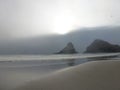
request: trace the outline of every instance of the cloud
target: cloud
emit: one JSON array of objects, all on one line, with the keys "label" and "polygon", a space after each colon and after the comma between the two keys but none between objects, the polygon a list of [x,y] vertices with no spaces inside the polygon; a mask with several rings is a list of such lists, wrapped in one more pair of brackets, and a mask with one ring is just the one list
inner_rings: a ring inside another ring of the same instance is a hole
[{"label": "cloud", "polygon": [[[70,27],[74,26],[78,28],[81,27],[93,27],[109,25],[120,25],[120,14],[118,11],[120,7],[119,5],[120,1],[120,0],[93,0],[91,1],[85,0],[43,0],[0,0],[0,38],[9,38],[24,37],[28,37],[33,36],[50,34],[52,33],[54,28],[53,26],[55,25],[57,26],[56,30],[64,26],[58,25],[61,24],[63,22],[67,22],[68,19],[65,19],[67,15],[73,18],[69,18],[73,25],[72,26],[70,22]],[[62,19],[60,15],[63,15],[63,18]],[[64,16],[65,13],[65,18]],[[55,18],[57,17],[58,19]],[[68,24],[67,27],[69,26]]]}]

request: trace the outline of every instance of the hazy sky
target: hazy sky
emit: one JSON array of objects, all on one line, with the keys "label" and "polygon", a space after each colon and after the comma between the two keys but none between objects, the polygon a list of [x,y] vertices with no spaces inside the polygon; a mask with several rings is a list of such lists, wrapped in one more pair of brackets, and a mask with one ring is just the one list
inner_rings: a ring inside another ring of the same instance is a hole
[{"label": "hazy sky", "polygon": [[0,36],[1,38],[12,37],[19,37],[28,36],[41,35],[47,34],[54,33],[58,34],[59,33],[63,34],[69,32],[73,29],[79,28],[82,27],[95,27],[97,26],[120,25],[120,0],[0,0]]}]

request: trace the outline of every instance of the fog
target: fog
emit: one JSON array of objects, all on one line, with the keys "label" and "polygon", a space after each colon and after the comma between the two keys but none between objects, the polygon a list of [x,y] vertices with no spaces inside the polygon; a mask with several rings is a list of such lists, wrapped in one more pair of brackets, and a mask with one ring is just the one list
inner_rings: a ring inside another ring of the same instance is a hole
[{"label": "fog", "polygon": [[[112,43],[119,44],[120,44],[119,40],[120,36],[119,37],[120,31],[120,15],[119,11],[120,7],[119,5],[120,1],[118,0],[91,0],[93,1],[85,0],[33,0],[0,0],[0,54],[49,54],[54,53],[60,50],[69,42],[73,42],[74,45],[78,52],[83,52],[88,45],[94,40],[97,39],[101,39],[106,40]],[[63,35],[59,34],[62,33]]]},{"label": "fog", "polygon": [[57,52],[65,47],[68,42],[72,42],[74,45],[77,51],[81,53],[85,51],[86,47],[96,39],[101,39],[109,42],[113,44],[120,44],[120,39],[119,41],[120,35],[120,27],[116,27],[109,26],[105,27],[89,28],[82,28],[82,30],[77,30],[72,32],[65,35],[50,35],[38,36],[27,38],[17,39],[1,42],[0,47],[0,54],[52,54]]},{"label": "fog", "polygon": [[17,38],[37,36],[41,36],[53,34],[56,34],[60,32],[60,30],[68,30],[65,32],[70,32],[75,30],[76,28],[89,27],[112,26],[119,26],[120,24],[120,15],[119,11],[120,7],[119,5],[120,1],[118,0],[91,0],[93,1],[85,0],[39,0],[0,0],[0,40],[5,39]]}]

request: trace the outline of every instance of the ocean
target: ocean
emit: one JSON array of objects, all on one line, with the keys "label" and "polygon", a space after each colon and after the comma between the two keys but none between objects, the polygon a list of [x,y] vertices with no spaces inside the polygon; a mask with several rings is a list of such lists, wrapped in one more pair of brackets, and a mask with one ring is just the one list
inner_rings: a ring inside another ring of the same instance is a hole
[{"label": "ocean", "polygon": [[[81,59],[75,58],[76,59],[72,59],[75,57],[82,56],[84,55],[78,54],[76,55],[56,55],[58,56],[54,55],[1,55],[0,58],[0,90],[9,90],[16,87],[20,86],[32,80],[36,80],[41,78],[51,73],[59,70],[62,69],[76,65],[80,64],[93,60],[93,58],[91,59],[87,59],[82,57]],[[64,58],[66,57],[71,57],[68,59]],[[84,56],[88,56],[90,55],[86,55]],[[120,57],[115,58],[117,59]]]}]

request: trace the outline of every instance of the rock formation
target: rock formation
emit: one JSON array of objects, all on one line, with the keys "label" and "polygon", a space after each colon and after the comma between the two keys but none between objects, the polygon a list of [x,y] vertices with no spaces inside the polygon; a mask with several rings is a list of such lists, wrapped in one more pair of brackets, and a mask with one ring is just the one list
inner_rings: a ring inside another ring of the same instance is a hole
[{"label": "rock formation", "polygon": [[94,42],[93,40],[93,43],[87,47],[86,51],[84,52],[87,53],[109,53],[116,52],[120,52],[120,46],[118,45],[110,44],[109,42],[98,39],[97,38]]},{"label": "rock formation", "polygon": [[56,54],[72,54],[77,53],[77,52],[74,47],[74,45],[70,42],[69,42],[64,49],[63,49],[59,52]]}]

